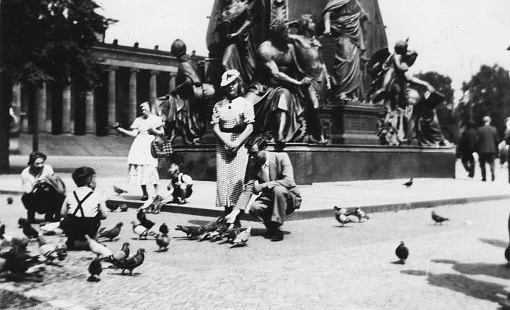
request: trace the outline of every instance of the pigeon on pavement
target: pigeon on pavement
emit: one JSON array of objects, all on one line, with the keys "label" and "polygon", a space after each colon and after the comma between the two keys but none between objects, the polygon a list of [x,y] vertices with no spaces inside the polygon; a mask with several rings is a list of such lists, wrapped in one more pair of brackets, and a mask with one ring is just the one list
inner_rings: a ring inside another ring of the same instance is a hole
[{"label": "pigeon on pavement", "polygon": [[167,236],[169,232],[169,230],[168,226],[164,223],[162,223],[159,228],[159,232],[163,235],[161,236]]},{"label": "pigeon on pavement", "polygon": [[118,266],[122,270],[122,274],[124,274],[125,270],[129,270],[131,276],[133,270],[138,267],[143,263],[144,259],[144,257],[145,249],[141,248],[140,248],[135,255],[121,262]]},{"label": "pigeon on pavement", "polygon": [[137,218],[142,226],[143,226],[148,230],[150,230],[155,224],[155,223],[147,219],[146,215],[143,209],[139,209],[137,213]]},{"label": "pigeon on pavement", "polygon": [[166,251],[170,242],[170,239],[166,236],[162,236],[161,234],[157,234],[156,237],[156,244],[157,244],[159,248],[158,251]]},{"label": "pigeon on pavement", "polygon": [[409,255],[409,251],[407,247],[405,245],[403,241],[402,241],[395,251],[396,256],[398,257],[400,261],[398,262],[401,264],[405,264],[405,260],[407,259]]},{"label": "pigeon on pavement", "polygon": [[409,178],[411,179],[403,184],[403,185],[409,188],[410,187],[413,185],[413,178]]},{"label": "pigeon on pavement", "polygon": [[124,203],[120,205],[120,212],[127,212],[128,208],[127,204]]},{"label": "pigeon on pavement", "polygon": [[201,226],[191,226],[177,225],[175,229],[175,230],[185,232],[188,238],[189,239],[193,239],[197,237],[203,233],[204,228]]},{"label": "pigeon on pavement", "polygon": [[347,209],[345,208],[339,208],[338,206],[334,206],[335,213],[335,217],[338,222],[343,226],[348,223],[352,222],[352,220],[346,215],[347,213]]},{"label": "pigeon on pavement", "polygon": [[110,230],[106,230],[103,228],[99,230],[98,238],[105,238],[110,240],[111,241],[117,237],[120,233],[122,225],[123,227],[123,222],[119,222],[112,228]]},{"label": "pigeon on pavement", "polygon": [[94,258],[89,265],[88,270],[90,274],[90,275],[87,279],[87,281],[92,282],[97,282],[101,280],[98,277],[101,273],[103,269],[99,258]]},{"label": "pigeon on pavement", "polygon": [[114,185],[113,188],[114,192],[119,195],[126,193],[127,193],[127,191]]},{"label": "pigeon on pavement", "polygon": [[149,230],[144,227],[144,226],[140,224],[137,224],[133,221],[131,221],[132,227],[132,231],[139,236],[140,239],[147,239],[148,233],[149,235]]},{"label": "pigeon on pavement", "polygon": [[442,222],[447,221],[449,221],[449,218],[444,217],[437,214],[433,211],[431,212],[431,216],[435,224],[442,224]]},{"label": "pigeon on pavement", "polygon": [[251,234],[251,227],[249,227],[245,230],[240,232],[236,237],[233,242],[232,248],[233,247],[241,247],[246,245],[249,238]]},{"label": "pigeon on pavement", "polygon": [[100,257],[103,258],[111,256],[113,254],[112,251],[107,248],[107,247],[93,239],[88,235],[84,235],[87,240],[87,242],[91,251]]}]

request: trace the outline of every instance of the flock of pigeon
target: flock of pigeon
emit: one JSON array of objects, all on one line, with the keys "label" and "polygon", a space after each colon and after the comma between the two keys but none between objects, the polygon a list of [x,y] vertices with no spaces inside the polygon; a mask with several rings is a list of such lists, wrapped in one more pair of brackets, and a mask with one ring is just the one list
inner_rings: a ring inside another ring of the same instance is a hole
[{"label": "flock of pigeon", "polygon": [[[361,223],[363,219],[367,220],[371,218],[360,208],[346,208],[342,207],[334,206],[334,212],[336,220],[343,226],[346,224],[356,222],[356,221]],[[400,264],[404,264],[407,259],[409,255],[409,250],[402,240],[395,250],[395,254],[399,259],[396,263]],[[431,211],[431,217],[434,222],[434,225],[441,224],[446,221],[450,219],[437,214],[435,211]],[[505,252],[505,256],[510,265],[510,244]],[[413,177],[410,180],[402,184],[404,186],[408,188],[413,185]]]}]

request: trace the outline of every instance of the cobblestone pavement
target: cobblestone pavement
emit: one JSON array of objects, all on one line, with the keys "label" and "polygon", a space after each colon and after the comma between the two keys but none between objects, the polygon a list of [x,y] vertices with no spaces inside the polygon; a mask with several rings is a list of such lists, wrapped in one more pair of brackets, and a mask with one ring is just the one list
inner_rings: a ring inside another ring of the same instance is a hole
[{"label": "cobblestone pavement", "polygon": [[[184,240],[182,232],[171,230],[172,241],[168,252],[157,253],[154,240],[135,240],[128,223],[136,217],[133,209],[126,213],[112,212],[104,223],[107,228],[122,220],[125,224],[119,241],[105,243],[113,250],[118,249],[123,241],[130,241],[132,252],[141,247],[147,249],[146,262],[134,272],[134,276],[122,276],[118,270],[104,269],[99,283],[87,283],[87,267],[93,256],[90,252],[71,252],[63,267],[48,267],[41,282],[28,282],[14,283],[0,280],[0,309],[263,309],[441,309],[498,309],[498,296],[510,290],[507,286],[510,275],[503,253],[508,241],[507,222],[509,209],[506,201],[438,207],[437,212],[452,219],[443,225],[432,225],[429,209],[374,214],[368,222],[340,227],[333,218],[288,222],[284,227],[287,232],[284,242],[272,243],[260,236],[264,231],[259,223],[245,222],[253,227],[253,234],[246,247],[232,249],[226,244]],[[20,234],[14,222],[24,213],[18,197],[13,205],[6,205],[6,195],[0,195],[0,221],[7,223],[7,231],[12,235]],[[210,218],[178,214],[165,213],[147,216],[158,223],[165,222],[172,228],[177,224],[200,223]],[[402,239],[410,249],[410,257],[405,265],[391,264],[396,260],[394,249]]]}]

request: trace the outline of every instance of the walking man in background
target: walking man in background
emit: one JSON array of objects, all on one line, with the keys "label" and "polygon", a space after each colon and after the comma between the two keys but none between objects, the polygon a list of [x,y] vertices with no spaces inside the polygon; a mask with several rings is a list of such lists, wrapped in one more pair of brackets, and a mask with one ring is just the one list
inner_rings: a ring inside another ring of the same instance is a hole
[{"label": "walking man in background", "polygon": [[494,162],[496,155],[498,151],[498,140],[499,140],[496,128],[490,125],[492,119],[488,116],[484,116],[483,121],[484,125],[478,128],[478,146],[479,162],[481,170],[482,177],[482,181],[486,181],[486,170],[485,164],[489,163],[492,179],[493,182],[495,179]]},{"label": "walking man in background", "polygon": [[464,167],[468,173],[468,176],[473,179],[475,171],[475,161],[473,155],[477,148],[478,140],[478,134],[474,122],[470,121],[466,124],[466,128],[462,134],[459,145],[459,151],[461,156],[461,160]]}]

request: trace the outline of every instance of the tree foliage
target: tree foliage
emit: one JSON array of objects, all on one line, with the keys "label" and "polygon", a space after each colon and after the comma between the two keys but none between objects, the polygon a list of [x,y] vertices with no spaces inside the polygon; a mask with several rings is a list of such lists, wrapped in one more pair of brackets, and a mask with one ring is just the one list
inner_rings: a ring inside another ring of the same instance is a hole
[{"label": "tree foliage", "polygon": [[483,116],[487,115],[491,116],[494,125],[498,130],[501,137],[505,129],[504,118],[510,115],[510,76],[508,71],[497,65],[490,66],[482,65],[478,73],[471,77],[471,79],[463,84],[463,88],[465,92],[464,98],[456,109],[456,113],[462,122],[474,121],[477,125],[481,125]]},{"label": "tree foliage", "polygon": [[44,81],[53,81],[58,84],[68,83],[70,78],[75,83],[89,87],[93,86],[98,80],[98,64],[89,52],[93,44],[97,42],[97,34],[103,34],[110,23],[115,22],[95,12],[98,6],[93,0],[2,0],[2,26],[4,30],[2,39],[3,57],[3,71],[8,79],[14,82],[21,82],[29,84],[39,84]]},{"label": "tree foliage", "polygon": [[433,71],[420,73],[415,76],[430,83],[433,87],[444,95],[444,102],[436,107],[436,111],[442,131],[446,139],[453,142],[456,142],[458,138],[458,127],[456,119],[453,112],[454,108],[454,91],[452,87],[452,81],[450,77]]}]

